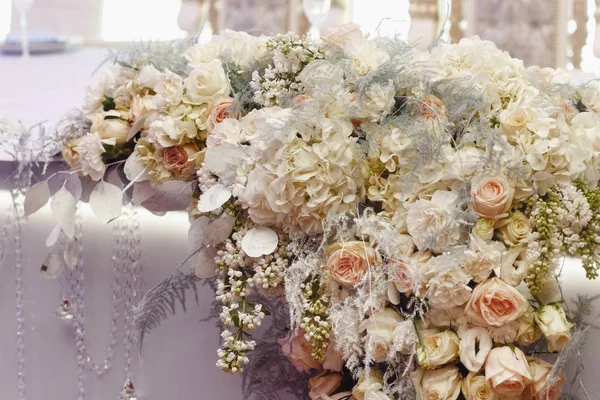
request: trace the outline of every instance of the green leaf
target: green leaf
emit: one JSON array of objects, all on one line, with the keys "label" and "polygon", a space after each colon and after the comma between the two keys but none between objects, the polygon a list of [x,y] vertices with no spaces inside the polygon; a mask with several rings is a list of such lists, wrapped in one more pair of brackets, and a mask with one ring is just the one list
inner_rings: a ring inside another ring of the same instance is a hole
[{"label": "green leaf", "polygon": [[116,105],[113,98],[107,97],[106,96],[102,104],[103,105],[103,109],[105,112],[116,109]]}]

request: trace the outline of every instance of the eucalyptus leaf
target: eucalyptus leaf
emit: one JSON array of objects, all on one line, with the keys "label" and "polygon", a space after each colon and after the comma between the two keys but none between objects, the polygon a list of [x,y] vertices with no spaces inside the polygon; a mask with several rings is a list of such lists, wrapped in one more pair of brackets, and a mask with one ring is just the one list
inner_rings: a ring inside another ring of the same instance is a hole
[{"label": "eucalyptus leaf", "polygon": [[47,181],[42,181],[30,187],[25,197],[24,202],[24,210],[26,217],[36,212],[46,204],[50,198],[50,190]]},{"label": "eucalyptus leaf", "polygon": [[123,195],[120,189],[114,185],[101,180],[91,193],[89,203],[95,215],[105,224],[113,220],[121,215],[122,207],[122,201]]},{"label": "eucalyptus leaf", "polygon": [[74,237],[75,223],[76,201],[72,194],[63,186],[52,198],[51,203],[51,208],[53,216],[60,226],[65,235],[71,239]]}]

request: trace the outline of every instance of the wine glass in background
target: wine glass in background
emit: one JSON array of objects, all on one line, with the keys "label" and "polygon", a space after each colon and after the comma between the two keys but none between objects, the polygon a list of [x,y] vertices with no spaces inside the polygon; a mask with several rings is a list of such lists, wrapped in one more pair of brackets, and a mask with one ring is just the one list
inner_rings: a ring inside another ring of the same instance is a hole
[{"label": "wine glass in background", "polygon": [[21,35],[20,41],[21,49],[21,53],[23,58],[29,58],[30,54],[29,49],[29,39],[27,29],[27,13],[33,4],[33,0],[13,0],[13,3],[19,14],[20,35]]},{"label": "wine glass in background", "polygon": [[329,11],[331,7],[331,0],[304,0],[302,1],[304,13],[311,25],[310,33],[316,37],[320,37],[320,30],[321,26],[326,19]]}]

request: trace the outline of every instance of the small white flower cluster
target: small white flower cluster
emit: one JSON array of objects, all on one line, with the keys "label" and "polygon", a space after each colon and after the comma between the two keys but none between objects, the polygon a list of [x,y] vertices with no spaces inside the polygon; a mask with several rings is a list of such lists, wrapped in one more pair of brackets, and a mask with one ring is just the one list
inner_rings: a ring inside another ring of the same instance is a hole
[{"label": "small white flower cluster", "polygon": [[273,289],[281,288],[284,283],[284,275],[285,271],[289,265],[289,261],[293,254],[287,249],[287,244],[281,242],[275,252],[269,255],[262,257],[255,262],[254,267],[255,273],[253,277],[253,282],[262,293],[267,295],[273,291]]},{"label": "small white flower cluster", "polygon": [[303,307],[303,316],[299,327],[304,331],[304,337],[308,343],[312,345],[312,356],[317,360],[321,360],[325,357],[325,352],[329,344],[330,332],[332,328],[326,306],[328,301],[327,296],[320,293],[320,282],[315,278],[301,284]]},{"label": "small white flower cluster", "polygon": [[273,65],[269,65],[262,76],[255,70],[252,76],[251,88],[255,91],[254,100],[264,106],[282,105],[284,100],[292,95],[303,92],[303,86],[299,78],[299,74],[308,63],[315,60],[324,58],[324,53],[321,47],[316,43],[307,38],[300,38],[297,34],[290,33],[283,35],[278,35],[267,42],[267,48],[273,52]]},{"label": "small white flower cluster", "polygon": [[216,264],[219,269],[219,278],[217,282],[216,299],[224,304],[219,318],[225,327],[237,328],[237,332],[233,333],[227,329],[222,332],[223,346],[217,353],[219,357],[216,365],[226,372],[235,373],[243,371],[243,366],[249,362],[246,353],[253,350],[256,342],[246,339],[247,331],[255,329],[260,326],[265,315],[261,304],[251,305],[247,300],[248,289],[252,284],[252,280],[243,269],[246,264],[246,258],[241,248],[241,240],[245,233],[245,229],[232,234],[232,238],[225,241],[224,248],[217,253]]},{"label": "small white flower cluster", "polygon": [[248,352],[254,350],[256,345],[255,341],[250,340],[246,340],[242,337],[236,335],[225,329],[221,334],[223,341],[223,348],[218,350],[217,352],[219,359],[215,365],[224,371],[233,373],[242,372],[244,370],[243,366],[249,364],[249,359],[246,355]]}]

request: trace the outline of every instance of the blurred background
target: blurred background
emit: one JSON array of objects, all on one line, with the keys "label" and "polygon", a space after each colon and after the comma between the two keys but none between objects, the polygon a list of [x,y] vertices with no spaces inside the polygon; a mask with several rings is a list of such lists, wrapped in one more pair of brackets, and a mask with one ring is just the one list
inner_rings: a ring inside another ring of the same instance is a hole
[{"label": "blurred background", "polygon": [[243,30],[258,33],[272,33],[290,31],[305,33],[310,27],[309,16],[322,30],[350,21],[360,24],[365,32],[374,33],[383,18],[398,21],[396,31],[414,41],[423,48],[436,38],[442,27],[446,28],[446,38],[456,42],[462,37],[476,34],[491,40],[529,64],[579,69],[588,72],[598,72],[600,64],[594,53],[594,42],[600,49],[600,40],[596,40],[596,12],[598,0],[340,0],[86,0],[0,0],[0,40],[12,31],[18,35],[20,24],[20,9],[28,8],[27,22],[34,41],[50,40],[57,36],[81,38],[85,46],[107,46],[117,42],[145,39],[167,40],[198,33],[204,38],[224,29]]}]

